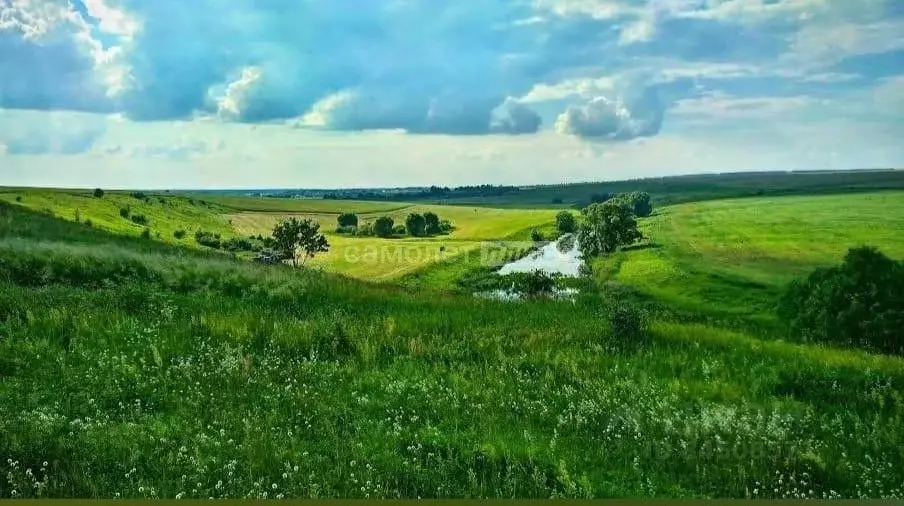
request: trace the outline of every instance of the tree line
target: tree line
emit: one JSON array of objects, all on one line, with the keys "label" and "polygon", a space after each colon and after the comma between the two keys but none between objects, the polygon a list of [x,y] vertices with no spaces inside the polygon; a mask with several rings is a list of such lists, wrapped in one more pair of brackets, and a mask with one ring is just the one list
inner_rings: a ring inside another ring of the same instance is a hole
[{"label": "tree line", "polygon": [[404,223],[397,223],[391,216],[380,216],[372,222],[360,223],[359,217],[353,213],[341,213],[337,219],[336,233],[359,236],[374,236],[384,238],[397,237],[407,235],[413,237],[424,237],[447,234],[453,230],[453,224],[448,220],[443,220],[434,212],[428,211],[423,213],[410,213],[406,218]]}]

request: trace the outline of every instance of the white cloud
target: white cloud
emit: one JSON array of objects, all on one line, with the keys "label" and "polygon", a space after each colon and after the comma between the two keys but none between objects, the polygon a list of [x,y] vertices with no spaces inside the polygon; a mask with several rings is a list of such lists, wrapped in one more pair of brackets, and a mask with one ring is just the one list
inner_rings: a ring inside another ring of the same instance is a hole
[{"label": "white cloud", "polygon": [[256,83],[261,80],[263,74],[260,68],[253,66],[249,66],[242,69],[239,77],[226,85],[221,94],[217,94],[215,90],[208,91],[216,105],[217,116],[226,119],[240,119],[248,101],[251,93]]}]

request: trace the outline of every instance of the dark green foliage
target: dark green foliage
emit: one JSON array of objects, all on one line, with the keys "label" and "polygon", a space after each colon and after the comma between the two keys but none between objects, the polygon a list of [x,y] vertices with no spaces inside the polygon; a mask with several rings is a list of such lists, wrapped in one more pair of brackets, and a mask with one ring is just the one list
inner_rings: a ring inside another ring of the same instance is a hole
[{"label": "dark green foliage", "polygon": [[131,211],[129,207],[123,207],[119,209],[119,215],[124,218],[128,219],[131,213]]},{"label": "dark green foliage", "polygon": [[623,246],[631,245],[642,237],[637,228],[632,209],[625,203],[613,200],[600,204],[592,204],[582,211],[585,217],[579,232],[579,242],[581,250],[585,258],[611,253]]},{"label": "dark green foliage", "polygon": [[89,218],[85,220],[84,224],[89,227],[92,227],[93,225],[93,221]]},{"label": "dark green foliage", "polygon": [[406,217],[405,227],[409,235],[416,237],[420,237],[426,235],[426,221],[423,215],[416,213],[411,213]]},{"label": "dark green foliage", "polygon": [[641,308],[634,304],[626,301],[619,301],[610,305],[608,312],[608,318],[610,326],[610,335],[607,341],[607,348],[613,351],[624,352],[635,351],[648,347],[650,343],[650,337],[647,331],[646,314]]},{"label": "dark green foliage", "polygon": [[151,239],[151,233],[149,228],[144,228],[141,233],[140,236],[141,239],[147,240]]},{"label": "dark green foliage", "polygon": [[358,230],[357,225],[353,226],[341,226],[341,225],[336,228],[336,233],[340,234],[355,235]]},{"label": "dark green foliage", "polygon": [[627,204],[632,210],[635,215],[639,217],[648,217],[652,212],[652,205],[650,201],[650,195],[645,192],[636,191],[617,195],[613,199]]},{"label": "dark green foliage", "polygon": [[135,191],[137,192],[131,192],[130,195],[132,197],[139,200],[147,200],[149,196],[145,193],[140,191]]},{"label": "dark green foliage", "polygon": [[558,231],[564,234],[576,232],[577,228],[577,221],[575,217],[571,212],[565,211],[561,211],[556,216],[556,226]]},{"label": "dark green foliage", "polygon": [[343,213],[338,216],[337,220],[339,228],[353,227],[357,227],[359,222],[357,214],[352,213]]},{"label": "dark green foliage", "polygon": [[221,247],[225,250],[234,252],[238,252],[242,251],[246,252],[254,250],[254,244],[248,239],[235,237],[237,238],[232,238],[222,241]]},{"label": "dark green foliage", "polygon": [[16,196],[15,200],[17,201],[15,202],[22,202],[23,199],[22,196]]},{"label": "dark green foliage", "polygon": [[541,232],[537,229],[533,229],[530,234],[532,242],[542,242],[545,240]]},{"label": "dark green foliage", "polygon": [[211,248],[215,249],[219,249],[221,246],[221,241],[219,235],[211,232],[199,230],[195,234],[195,239],[198,244]]},{"label": "dark green foliage", "polygon": [[177,230],[175,230],[173,234],[174,238],[179,240],[183,239],[186,235],[186,231],[181,229]]},{"label": "dark green foliage", "polygon": [[886,353],[904,355],[904,269],[902,263],[891,259],[872,247],[861,247],[849,250],[840,266],[817,269],[805,280],[793,282],[779,302],[778,315],[787,324],[791,334],[803,340],[870,349]]},{"label": "dark green foliage", "polygon": [[442,231],[439,218],[437,214],[429,211],[422,214],[425,222],[425,233],[428,235],[436,235],[441,233]]},{"label": "dark green foliage", "polygon": [[391,237],[393,233],[394,220],[390,217],[386,216],[381,216],[374,221],[372,229],[374,234],[378,237],[385,238]]},{"label": "dark green foliage", "polygon": [[393,235],[396,236],[403,236],[407,234],[407,230],[405,226],[401,224],[397,224],[393,226]]},{"label": "dark green foliage", "polygon": [[454,226],[452,224],[450,220],[445,219],[440,221],[440,233],[446,234],[450,233],[454,230]]},{"label": "dark green foliage", "polygon": [[292,260],[293,266],[297,266],[298,250],[302,253],[302,264],[308,259],[314,257],[317,253],[329,251],[329,245],[325,237],[319,231],[319,223],[311,219],[300,220],[294,217],[278,222],[273,231],[272,236],[275,242],[275,248],[285,260]]},{"label": "dark green foliage", "polygon": [[145,215],[139,214],[135,214],[130,216],[130,218],[133,223],[140,225],[147,225],[149,221],[147,217]]},{"label": "dark green foliage", "polygon": [[93,196],[96,198],[103,198],[106,192],[102,189],[98,188],[93,191]]},{"label": "dark green foliage", "polygon": [[537,270],[529,273],[513,273],[506,276],[506,281],[512,280],[514,291],[527,297],[538,297],[548,295],[552,292],[556,284],[556,278],[543,271]]}]

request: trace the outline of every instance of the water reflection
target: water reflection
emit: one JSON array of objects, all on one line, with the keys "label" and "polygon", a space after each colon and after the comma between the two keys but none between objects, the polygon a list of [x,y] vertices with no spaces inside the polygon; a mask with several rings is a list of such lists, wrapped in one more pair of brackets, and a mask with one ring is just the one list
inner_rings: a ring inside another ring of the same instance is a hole
[{"label": "water reflection", "polygon": [[501,275],[519,272],[531,272],[539,270],[548,274],[557,274],[574,277],[579,276],[582,260],[575,236],[570,234],[562,237],[557,241],[545,245],[538,250],[523,258],[504,265],[498,272]]}]

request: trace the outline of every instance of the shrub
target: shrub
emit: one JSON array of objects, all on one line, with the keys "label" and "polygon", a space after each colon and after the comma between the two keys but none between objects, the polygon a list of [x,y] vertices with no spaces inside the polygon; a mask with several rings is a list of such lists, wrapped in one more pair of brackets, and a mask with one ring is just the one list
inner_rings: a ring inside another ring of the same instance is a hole
[{"label": "shrub", "polygon": [[147,217],[144,215],[138,214],[136,214],[131,216],[131,221],[139,225],[147,225],[149,221]]},{"label": "shrub", "polygon": [[151,233],[149,228],[145,228],[140,235],[141,238],[144,239],[150,239],[151,237]]},{"label": "shrub", "polygon": [[386,238],[391,236],[393,232],[394,221],[391,217],[385,216],[381,216],[374,221],[373,225],[373,229],[374,235],[379,237]]},{"label": "shrub", "polygon": [[440,232],[444,234],[446,234],[451,233],[454,229],[453,225],[452,225],[451,221],[447,220],[441,220],[440,223]]},{"label": "shrub", "polygon": [[357,227],[358,223],[358,216],[353,213],[343,213],[338,216],[337,220],[339,228],[350,227]]},{"label": "shrub", "polygon": [[608,341],[608,348],[613,351],[634,351],[648,346],[650,342],[646,327],[646,314],[634,304],[620,301],[609,309],[608,319],[610,324],[610,335]]},{"label": "shrub", "polygon": [[131,213],[130,208],[128,207],[121,207],[119,211],[120,216],[124,218],[128,219]]},{"label": "shrub", "polygon": [[16,196],[16,202],[22,202],[22,196]]},{"label": "shrub", "polygon": [[904,295],[904,264],[891,259],[871,246],[849,249],[840,266],[816,269],[805,280],[792,282],[780,300],[777,309],[778,315],[794,336],[805,341],[822,342],[869,349],[885,353],[904,355]]},{"label": "shrub", "polygon": [[104,190],[99,188],[98,188],[93,191],[93,196],[96,198],[103,198],[105,194]]},{"label": "shrub", "polygon": [[370,236],[375,236],[374,228],[372,223],[367,222],[355,228],[354,235],[357,236],[363,237]]},{"label": "shrub", "polygon": [[221,246],[221,242],[218,234],[214,234],[210,232],[198,230],[195,234],[195,239],[198,244],[215,249],[219,249]]},{"label": "shrub", "polygon": [[89,218],[85,220],[84,224],[89,227],[93,227],[93,221]]},{"label": "shrub", "polygon": [[561,211],[556,216],[556,226],[558,231],[564,234],[567,233],[574,233],[577,227],[577,222],[573,214],[567,211]]},{"label": "shrub", "polygon": [[336,228],[336,232],[337,234],[341,234],[354,235],[356,232],[358,227],[356,226],[343,226],[341,225]]},{"label": "shrub", "polygon": [[136,199],[141,200],[145,200],[149,197],[143,192],[138,191],[130,193],[130,196]]},{"label": "shrub", "polygon": [[537,229],[533,229],[531,232],[531,240],[534,242],[540,242],[544,241],[544,238],[541,232]]},{"label": "shrub", "polygon": [[417,237],[424,236],[426,232],[426,221],[423,215],[416,213],[411,213],[406,217],[405,228],[410,236]]},{"label": "shrub", "polygon": [[537,270],[529,273],[514,273],[506,276],[506,280],[511,279],[513,284],[514,291],[528,297],[537,297],[550,294],[554,290],[556,278],[543,271]]},{"label": "shrub", "polygon": [[393,227],[393,235],[402,236],[404,236],[407,232],[407,230],[405,226],[401,224],[398,224]]},{"label": "shrub", "polygon": [[222,248],[229,251],[250,251],[253,249],[253,245],[250,240],[243,238],[232,238],[222,242]]},{"label": "shrub", "polygon": [[186,235],[186,231],[181,229],[174,231],[173,235],[174,237],[175,238],[179,240],[183,239]]}]

